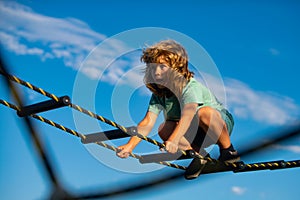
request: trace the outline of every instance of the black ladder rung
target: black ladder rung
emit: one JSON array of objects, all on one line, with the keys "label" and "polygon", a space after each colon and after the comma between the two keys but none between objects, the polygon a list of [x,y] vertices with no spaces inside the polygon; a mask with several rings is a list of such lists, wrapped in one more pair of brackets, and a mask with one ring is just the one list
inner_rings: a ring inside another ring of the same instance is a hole
[{"label": "black ladder rung", "polygon": [[[102,141],[118,139],[123,138],[131,136],[118,129],[114,129],[116,130],[113,130],[101,132],[94,133],[86,135],[84,139],[82,137],[81,142],[84,144],[93,143]],[[131,129],[133,127],[128,127],[127,130]]]},{"label": "black ladder rung", "polygon": [[22,107],[17,113],[18,116],[21,117],[29,116],[29,115],[47,111],[70,105],[71,101],[69,96],[63,96],[58,98],[58,101],[57,101],[53,99],[45,101],[30,105]]},{"label": "black ladder rung", "polygon": [[193,158],[193,157],[187,150],[187,154],[185,155],[184,155],[181,153],[177,153],[173,154],[169,153],[162,153],[152,154],[144,155],[140,156],[139,161],[139,162],[144,164],[145,163],[150,163],[163,161],[167,161],[180,160]]}]

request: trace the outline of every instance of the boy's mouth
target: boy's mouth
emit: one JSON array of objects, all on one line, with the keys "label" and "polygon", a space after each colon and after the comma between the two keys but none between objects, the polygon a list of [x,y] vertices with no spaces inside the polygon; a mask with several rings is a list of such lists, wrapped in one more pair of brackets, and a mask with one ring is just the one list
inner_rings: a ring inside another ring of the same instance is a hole
[{"label": "boy's mouth", "polygon": [[161,83],[163,82],[163,78],[160,76],[156,76],[155,79],[156,82]]}]

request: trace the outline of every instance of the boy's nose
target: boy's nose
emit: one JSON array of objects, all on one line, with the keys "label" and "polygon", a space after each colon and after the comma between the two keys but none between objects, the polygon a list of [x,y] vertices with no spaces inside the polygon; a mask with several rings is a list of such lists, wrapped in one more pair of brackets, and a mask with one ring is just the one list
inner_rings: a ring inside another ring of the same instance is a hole
[{"label": "boy's nose", "polygon": [[155,73],[155,75],[161,75],[161,70],[160,66],[156,66]]}]

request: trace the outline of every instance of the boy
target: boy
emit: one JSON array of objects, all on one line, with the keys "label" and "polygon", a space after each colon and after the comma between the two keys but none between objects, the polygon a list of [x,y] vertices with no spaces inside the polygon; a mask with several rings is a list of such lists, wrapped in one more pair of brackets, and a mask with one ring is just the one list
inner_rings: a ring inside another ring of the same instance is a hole
[{"label": "boy", "polygon": [[[220,149],[220,153],[219,160],[225,162],[234,162],[239,160],[238,153],[231,144],[230,137],[234,123],[232,116],[206,87],[193,78],[193,73],[188,70],[188,56],[184,48],[179,44],[172,40],[164,40],[143,50],[141,61],[146,63],[144,82],[146,86],[152,93],[151,99],[149,105],[148,110],[145,116],[137,126],[138,132],[146,136],[150,133],[155,123],[159,113],[163,111],[165,119],[164,123],[160,125],[158,133],[164,142],[166,151],[170,153],[176,153],[178,149],[184,150],[188,150],[192,149],[202,154],[204,148],[216,143]],[[141,140],[137,137],[131,137],[127,144],[117,147],[121,151],[116,154],[122,158],[127,158],[132,151]],[[203,167],[199,158],[194,158],[185,173],[185,178],[190,179],[198,177]]]}]

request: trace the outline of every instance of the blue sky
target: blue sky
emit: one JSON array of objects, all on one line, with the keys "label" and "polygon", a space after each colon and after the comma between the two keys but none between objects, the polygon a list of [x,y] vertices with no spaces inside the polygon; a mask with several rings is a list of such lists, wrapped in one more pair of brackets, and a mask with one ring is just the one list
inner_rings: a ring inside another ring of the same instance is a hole
[{"label": "blue sky", "polygon": [[[138,61],[143,46],[168,38],[177,40],[187,48],[193,71],[224,103],[235,116],[235,128],[232,136],[232,140],[237,149],[244,149],[278,132],[282,128],[299,121],[300,115],[300,96],[298,91],[300,30],[299,25],[299,13],[300,3],[296,1],[230,1],[225,3],[221,1],[155,1],[125,3],[121,1],[110,1],[105,3],[96,1],[19,1],[9,1],[5,0],[0,2],[0,36],[3,52],[13,74],[58,96],[69,95],[75,103],[126,126],[137,124],[145,113],[150,94],[142,84],[142,64]],[[116,157],[114,153],[94,145],[82,145],[79,139],[40,122],[34,122],[51,159],[59,179],[67,190],[80,194],[138,183],[158,177],[162,174],[177,171],[152,164],[142,165],[133,159],[123,160]],[[225,196],[229,199],[272,199],[293,198],[300,194],[297,186],[299,169],[264,171],[238,174],[228,173],[203,176],[194,181],[179,180],[165,185],[116,197],[120,199],[127,197],[145,199],[183,198],[192,193],[203,198],[216,199]],[[25,131],[24,124],[16,115],[14,111],[0,105],[1,120],[0,124],[1,136],[0,144],[1,148],[0,186],[2,199],[45,199],[51,190],[47,177]],[[112,128],[68,108],[61,108],[41,115],[85,134]],[[272,160],[294,160],[300,157],[300,137],[273,146],[266,150],[245,158],[245,162],[256,162]],[[23,87],[18,87],[27,104],[46,100],[46,98]],[[155,146],[142,142],[134,152],[139,153],[150,153],[158,150]],[[13,102],[5,86],[1,76],[0,98]],[[126,139],[109,143],[115,146],[125,143]],[[150,136],[158,139],[154,129]],[[217,156],[217,149],[213,148],[212,155]]]}]

